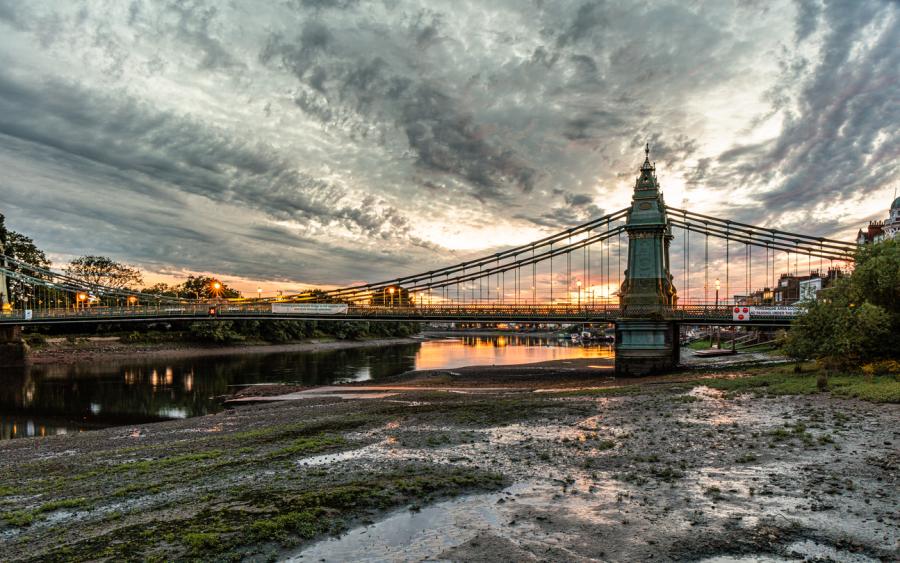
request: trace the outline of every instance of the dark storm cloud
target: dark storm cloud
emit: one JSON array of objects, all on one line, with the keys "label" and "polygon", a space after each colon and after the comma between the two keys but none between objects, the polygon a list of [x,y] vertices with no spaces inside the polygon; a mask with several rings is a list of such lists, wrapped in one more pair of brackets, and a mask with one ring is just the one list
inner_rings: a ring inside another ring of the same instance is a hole
[{"label": "dark storm cloud", "polygon": [[[896,4],[851,1],[827,3],[822,16],[827,24],[822,50],[824,55],[800,90],[797,112],[788,114],[782,132],[774,142],[736,147],[719,155],[716,164],[718,176],[712,184],[725,188],[730,184],[763,185],[784,178],[758,196],[759,207],[742,211],[743,219],[759,222],[764,217],[798,210],[804,202],[833,202],[861,197],[870,189],[896,177],[900,171],[900,136],[897,126],[900,121],[897,70],[900,66],[900,23]],[[694,180],[709,180],[709,162],[703,162]],[[808,219],[797,222],[796,228],[807,228]]]},{"label": "dark storm cloud", "polygon": [[[466,3],[434,1],[293,0],[255,5],[206,1],[57,3],[0,1],[0,160],[33,166],[27,180],[0,184],[18,194],[16,214],[31,221],[17,229],[40,234],[66,252],[78,247],[73,232],[101,223],[106,234],[91,233],[80,241],[166,268],[217,269],[288,279],[293,271],[320,282],[385,276],[410,268],[426,269],[456,258],[437,246],[465,215],[465,225],[503,226],[505,232],[564,229],[599,215],[625,202],[648,141],[664,187],[687,185],[687,197],[715,215],[820,234],[836,233],[861,216],[828,222],[822,209],[863,201],[867,192],[885,192],[898,173],[898,4],[882,0],[750,2],[613,2],[591,1]],[[131,207],[87,203],[97,195],[130,200]],[[59,178],[52,188],[41,183],[47,167],[56,167]],[[37,205],[66,226],[55,226]]]},{"label": "dark storm cloud", "polygon": [[607,135],[612,131],[620,130],[624,129],[628,122],[619,112],[602,110],[591,110],[589,111],[580,113],[578,116],[568,121],[564,135],[568,140],[578,141],[598,138]]},{"label": "dark storm cloud", "polygon": [[360,2],[360,0],[294,0],[293,4],[298,7],[307,8],[318,10],[345,9],[357,6]]},{"label": "dark storm cloud", "polygon": [[593,203],[593,198],[587,194],[579,194],[562,191],[563,200],[564,204],[553,208],[541,214],[532,216],[518,213],[517,217],[528,220],[533,223],[554,229],[566,229],[599,217],[603,216],[605,211]]},{"label": "dark storm cloud", "polygon": [[605,1],[593,1],[582,4],[575,12],[567,28],[557,36],[557,46],[563,47],[570,43],[578,42],[597,30],[602,28],[609,24]]},{"label": "dark storm cloud", "polygon": [[821,9],[821,4],[820,0],[795,0],[797,5],[798,13],[795,32],[797,41],[801,42],[815,32],[818,26]]},{"label": "dark storm cloud", "polygon": [[[174,15],[177,21],[174,27],[176,35],[179,39],[198,48],[203,55],[198,66],[202,69],[210,69],[220,67],[242,66],[225,47],[220,39],[216,37],[212,29],[218,14],[217,8],[199,3],[178,2],[169,3],[166,7],[166,11]],[[132,11],[130,17],[137,18],[136,11]]]},{"label": "dark storm cloud", "polygon": [[[183,275],[178,271],[186,265],[193,271],[216,272],[221,275],[269,280],[298,280],[315,284],[329,284],[336,279],[356,280],[359,264],[370,264],[370,273],[386,279],[399,269],[408,269],[415,258],[412,253],[386,249],[346,248],[306,236],[294,230],[268,224],[241,225],[241,216],[225,218],[210,214],[182,199],[171,200],[178,190],[162,189],[123,196],[122,185],[129,183],[129,175],[117,170],[98,168],[93,162],[56,149],[34,150],[30,143],[0,135],[0,146],[5,154],[14,153],[16,163],[32,162],[40,165],[41,176],[52,179],[40,192],[28,187],[16,176],[0,178],[0,193],[4,193],[3,212],[14,218],[14,229],[23,223],[31,226],[26,230],[40,245],[66,257],[83,254],[86,249],[113,256],[150,270]],[[91,181],[94,188],[89,197],[66,182],[72,172]],[[332,257],[327,267],[323,267],[323,254]]]},{"label": "dark storm cloud", "polygon": [[[189,117],[159,112],[126,98],[110,99],[75,85],[48,80],[34,87],[18,83],[0,73],[0,133],[67,152],[122,171],[135,172],[178,186],[184,190],[217,201],[247,205],[277,218],[320,222],[325,225],[339,223],[371,235],[404,234],[407,222],[396,209],[376,209],[376,198],[370,196],[356,206],[344,204],[345,190],[300,171],[270,146],[233,136],[228,132],[195,121]],[[85,132],[90,134],[92,143],[83,143]]]},{"label": "dark storm cloud", "polygon": [[[408,74],[410,69],[377,56],[367,57],[328,48],[339,42],[323,24],[315,22],[306,24],[297,42],[292,43],[279,34],[272,36],[260,54],[260,61],[267,63],[278,61],[304,84],[310,86],[315,93],[301,91],[295,98],[296,104],[310,115],[327,123],[335,123],[352,130],[363,131],[353,123],[360,119],[368,130],[372,123],[391,124],[403,132],[410,148],[416,154],[418,166],[435,172],[457,175],[476,187],[471,194],[480,200],[508,199],[513,195],[506,188],[512,184],[527,194],[533,187],[539,173],[512,150],[489,138],[472,115],[460,108],[459,102],[439,85]],[[425,28],[431,39],[437,34],[436,22]],[[414,42],[421,42],[423,30],[415,30]],[[339,108],[352,110],[351,117],[346,113]]]}]

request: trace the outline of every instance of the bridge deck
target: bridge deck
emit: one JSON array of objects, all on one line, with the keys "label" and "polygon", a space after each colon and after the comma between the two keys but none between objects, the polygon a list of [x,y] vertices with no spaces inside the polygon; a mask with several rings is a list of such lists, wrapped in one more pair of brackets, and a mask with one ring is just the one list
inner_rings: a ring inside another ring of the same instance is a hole
[{"label": "bridge deck", "polygon": [[0,325],[32,325],[47,324],[217,320],[320,320],[345,321],[478,322],[591,323],[613,322],[623,318],[641,318],[652,314],[656,318],[691,324],[786,326],[798,315],[781,312],[769,314],[755,312],[749,320],[733,321],[731,306],[687,306],[668,309],[664,311],[630,308],[624,311],[617,306],[479,305],[433,305],[392,307],[370,306],[349,306],[345,313],[332,314],[317,312],[274,313],[270,304],[249,304],[197,304],[126,307],[93,307],[82,310],[62,309],[49,309],[0,313]]}]

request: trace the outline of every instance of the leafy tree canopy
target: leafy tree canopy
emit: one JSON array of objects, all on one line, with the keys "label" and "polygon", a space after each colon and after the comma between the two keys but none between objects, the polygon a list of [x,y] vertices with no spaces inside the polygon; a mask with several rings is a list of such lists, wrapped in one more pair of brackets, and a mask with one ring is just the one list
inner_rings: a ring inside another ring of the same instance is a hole
[{"label": "leafy tree canopy", "polygon": [[[189,276],[187,280],[180,285],[179,296],[187,298],[197,298],[206,299],[218,297],[227,298],[235,298],[240,297],[240,292],[228,286],[224,282],[208,276]],[[218,288],[215,287],[218,283]]]},{"label": "leafy tree canopy", "polygon": [[42,268],[50,268],[51,262],[43,251],[38,249],[31,238],[12,230],[6,228],[4,215],[0,213],[0,245],[3,254]]},{"label": "leafy tree canopy", "polygon": [[[8,229],[5,225],[5,216],[0,213],[0,253],[44,269],[51,267],[51,262],[44,252],[38,249],[31,238],[17,232]],[[7,278],[5,292],[6,296],[13,302],[20,302],[34,297],[34,287],[17,279]],[[5,267],[12,271],[17,271],[22,268],[8,262]],[[27,274],[38,276],[33,271]],[[8,302],[0,305],[9,305]],[[5,293],[0,290],[0,294]]]},{"label": "leafy tree canopy", "polygon": [[182,289],[181,285],[171,285],[161,282],[148,287],[142,288],[141,293],[172,297],[182,297]]},{"label": "leafy tree canopy", "polygon": [[855,269],[851,275],[836,282],[835,286],[824,291],[822,299],[809,305],[807,312],[796,321],[788,336],[785,348],[787,354],[797,360],[815,358],[834,368],[857,367],[866,362],[900,356],[900,240],[887,240],[877,244],[864,246],[857,252]]},{"label": "leafy tree canopy", "polygon": [[130,288],[143,283],[142,273],[136,268],[115,261],[110,258],[101,256],[88,255],[72,259],[64,270],[67,274],[81,279],[89,283],[120,289]]}]

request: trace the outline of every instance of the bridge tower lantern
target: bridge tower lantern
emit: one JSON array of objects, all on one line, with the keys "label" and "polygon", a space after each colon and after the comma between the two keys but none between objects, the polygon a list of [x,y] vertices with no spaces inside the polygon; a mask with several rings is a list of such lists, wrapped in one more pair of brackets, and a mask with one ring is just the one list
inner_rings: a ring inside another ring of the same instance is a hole
[{"label": "bridge tower lantern", "polygon": [[616,374],[628,376],[642,375],[669,370],[678,362],[679,344],[677,325],[671,320],[673,307],[677,304],[677,294],[670,271],[669,250],[673,238],[667,215],[665,203],[657,180],[655,167],[649,160],[649,143],[645,150],[646,157],[635,184],[632,204],[627,214],[625,227],[629,245],[627,265],[619,295],[622,318],[617,321],[616,355]]}]

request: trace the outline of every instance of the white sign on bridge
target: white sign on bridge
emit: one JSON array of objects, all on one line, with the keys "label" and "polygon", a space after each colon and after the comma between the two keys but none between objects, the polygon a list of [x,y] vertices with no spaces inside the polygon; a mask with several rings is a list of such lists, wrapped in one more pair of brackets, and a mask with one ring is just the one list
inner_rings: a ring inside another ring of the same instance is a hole
[{"label": "white sign on bridge", "polygon": [[732,311],[734,321],[748,321],[753,317],[770,317],[783,318],[800,316],[800,308],[791,306],[733,306]]},{"label": "white sign on bridge", "polygon": [[744,306],[736,306],[732,308],[733,318],[734,321],[746,321],[750,319],[750,307]]},{"label": "white sign on bridge", "polygon": [[298,314],[331,315],[346,314],[348,311],[348,304],[310,303],[272,303],[272,313],[279,314]]}]

